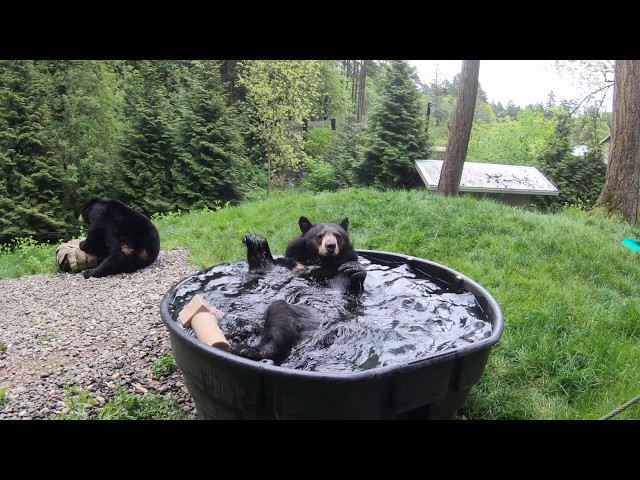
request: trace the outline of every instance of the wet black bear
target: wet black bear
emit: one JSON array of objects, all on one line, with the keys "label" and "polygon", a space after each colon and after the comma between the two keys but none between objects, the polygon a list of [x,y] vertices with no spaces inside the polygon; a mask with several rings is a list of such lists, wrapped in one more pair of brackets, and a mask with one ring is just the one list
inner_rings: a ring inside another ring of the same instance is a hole
[{"label": "wet black bear", "polygon": [[79,217],[80,221],[88,224],[86,239],[80,242],[79,249],[104,259],[96,268],[89,269],[82,271],[84,278],[95,277],[101,277],[121,273],[130,273],[150,265],[158,256],[160,249],[160,240],[158,230],[148,217],[117,200],[106,198],[92,198],[83,207]]},{"label": "wet black bear", "polygon": [[[288,243],[284,257],[273,258],[266,239],[252,234],[246,235],[243,240],[247,248],[247,259],[250,270],[267,269],[277,265],[290,269],[297,275],[319,281],[331,279],[343,274],[348,278],[349,290],[361,292],[367,274],[365,266],[358,262],[358,255],[351,243],[348,232],[349,221],[345,217],[340,224],[328,223],[312,224],[310,220],[303,216],[298,220],[302,235]],[[290,304],[283,300],[276,300],[270,304],[266,311],[263,330],[258,345],[252,346],[242,343],[233,346],[231,350],[235,354],[254,360],[270,359],[277,365],[285,360],[293,348],[306,333],[317,326],[318,320],[313,309],[307,306]]]}]

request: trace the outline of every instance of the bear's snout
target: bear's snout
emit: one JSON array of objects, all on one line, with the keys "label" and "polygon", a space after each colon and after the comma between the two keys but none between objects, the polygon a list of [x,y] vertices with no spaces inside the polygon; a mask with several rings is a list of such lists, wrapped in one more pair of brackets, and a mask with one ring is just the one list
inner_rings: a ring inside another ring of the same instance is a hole
[{"label": "bear's snout", "polygon": [[335,256],[339,254],[339,249],[338,240],[335,235],[326,235],[322,240],[319,250],[319,254],[322,256]]}]

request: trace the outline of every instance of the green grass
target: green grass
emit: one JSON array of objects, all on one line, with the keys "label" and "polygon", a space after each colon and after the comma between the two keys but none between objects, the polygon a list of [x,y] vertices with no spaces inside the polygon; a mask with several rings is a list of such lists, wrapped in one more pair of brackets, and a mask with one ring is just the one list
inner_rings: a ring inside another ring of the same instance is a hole
[{"label": "green grass", "polygon": [[113,402],[108,403],[103,407],[99,413],[98,418],[102,420],[183,420],[190,419],[186,413],[182,409],[179,404],[169,397],[156,394],[149,394],[142,396],[126,393],[128,392],[119,392]]},{"label": "green grass", "polygon": [[160,377],[171,374],[177,370],[177,366],[172,352],[169,352],[164,355],[156,360],[152,368],[152,371],[156,377]]},{"label": "green grass", "polygon": [[7,245],[0,245],[0,278],[16,278],[24,275],[33,274],[45,274],[58,272],[60,271],[55,258],[56,245],[50,243],[40,244],[31,237],[23,237],[16,240],[16,250]]},{"label": "green grass", "polygon": [[[625,237],[640,238],[640,231],[624,223],[574,210],[552,215],[524,211],[488,200],[479,200],[469,197],[444,197],[423,191],[380,192],[370,189],[352,189],[321,194],[293,193],[275,195],[268,199],[213,211],[158,217],[155,221],[159,228],[164,249],[187,247],[191,262],[201,269],[247,257],[241,238],[250,231],[266,237],[274,254],[282,254],[288,241],[299,234],[298,219],[303,214],[315,222],[328,221],[338,222],[348,215],[351,234],[356,248],[398,252],[437,262],[465,274],[486,288],[501,306],[505,321],[504,335],[493,348],[481,380],[472,388],[468,403],[459,413],[469,419],[598,419],[640,394],[640,375],[636,374],[640,358],[640,255],[620,245]],[[0,254],[0,275],[4,275],[17,252]],[[640,418],[639,403],[614,418],[619,419]]]},{"label": "green grass", "polygon": [[[97,401],[88,390],[84,390],[75,386],[66,385],[65,390],[65,402],[68,412],[55,416],[55,420],[85,420],[96,417],[101,420],[181,420],[190,419],[188,414],[183,410],[177,402],[169,397],[151,393],[141,396],[126,392],[120,387],[113,401],[106,404],[101,408],[96,409]],[[94,417],[90,417],[89,409],[95,409]],[[5,398],[0,389],[0,401]]]},{"label": "green grass", "polygon": [[65,388],[65,403],[68,409],[67,413],[60,414],[55,417],[55,420],[85,420],[89,418],[89,414],[88,409],[96,405],[97,401],[94,397],[91,396],[89,391],[78,388],[80,387],[66,385]]}]

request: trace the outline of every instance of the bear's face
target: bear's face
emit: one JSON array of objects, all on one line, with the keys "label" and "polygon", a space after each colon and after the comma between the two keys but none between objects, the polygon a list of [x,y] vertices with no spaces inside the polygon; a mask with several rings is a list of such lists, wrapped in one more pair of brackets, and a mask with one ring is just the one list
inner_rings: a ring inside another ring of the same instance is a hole
[{"label": "bear's face", "polygon": [[89,224],[90,220],[90,214],[93,207],[101,199],[97,198],[92,198],[85,203],[81,210],[78,220],[82,223]]},{"label": "bear's face", "polygon": [[322,223],[314,225],[305,217],[300,217],[299,224],[303,238],[308,248],[320,257],[336,257],[348,250],[352,249],[348,234],[348,227],[349,223],[348,218],[344,218],[340,224],[330,223]]}]

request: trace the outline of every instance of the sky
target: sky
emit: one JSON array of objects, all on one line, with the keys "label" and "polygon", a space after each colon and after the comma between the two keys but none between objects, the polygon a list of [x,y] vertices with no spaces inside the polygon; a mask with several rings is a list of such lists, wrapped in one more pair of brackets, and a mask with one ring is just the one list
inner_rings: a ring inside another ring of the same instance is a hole
[{"label": "sky", "polygon": [[[577,82],[567,73],[557,73],[554,60],[480,60],[479,81],[480,85],[487,95],[489,102],[501,102],[504,107],[511,100],[516,105],[522,107],[530,104],[541,103],[545,104],[549,93],[553,91],[557,103],[563,99],[580,101],[584,96]],[[435,67],[438,66],[441,80],[447,79],[451,81],[455,75],[461,72],[462,60],[409,60],[410,64],[416,67],[419,76],[422,83],[430,84],[435,81]],[[611,111],[611,99],[609,98],[603,106],[605,110]]]}]

